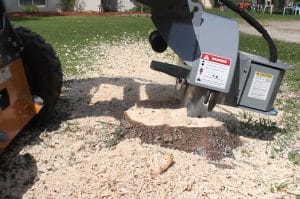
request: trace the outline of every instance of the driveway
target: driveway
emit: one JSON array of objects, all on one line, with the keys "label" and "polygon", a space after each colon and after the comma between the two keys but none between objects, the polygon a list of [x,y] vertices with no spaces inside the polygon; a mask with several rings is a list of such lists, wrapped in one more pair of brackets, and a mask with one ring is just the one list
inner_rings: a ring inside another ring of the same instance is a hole
[{"label": "driveway", "polygon": [[[263,21],[262,24],[266,29],[268,31],[272,38],[285,41],[297,43],[300,43],[300,21]],[[239,26],[241,32],[247,33],[255,35],[261,35],[255,29],[246,23],[240,23]]]}]

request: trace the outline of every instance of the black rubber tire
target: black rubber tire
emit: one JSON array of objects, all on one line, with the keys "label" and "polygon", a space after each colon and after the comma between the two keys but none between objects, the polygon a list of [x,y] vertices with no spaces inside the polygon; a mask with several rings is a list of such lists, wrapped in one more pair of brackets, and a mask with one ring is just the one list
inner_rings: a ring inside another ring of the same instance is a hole
[{"label": "black rubber tire", "polygon": [[162,53],[168,48],[168,44],[165,42],[163,38],[158,31],[154,31],[150,34],[149,39],[149,41],[153,50],[158,53]]},{"label": "black rubber tire", "polygon": [[31,92],[31,94],[42,98],[44,102],[44,105],[41,111],[31,120],[30,125],[40,126],[44,124],[50,120],[54,114],[55,110],[55,106],[57,102],[61,92],[63,77],[61,66],[60,62],[54,50],[51,45],[47,44],[43,38],[39,34],[32,32],[28,29],[21,27],[19,27],[14,29],[17,34],[21,39],[23,43],[23,50],[21,56],[24,66],[25,71]]}]

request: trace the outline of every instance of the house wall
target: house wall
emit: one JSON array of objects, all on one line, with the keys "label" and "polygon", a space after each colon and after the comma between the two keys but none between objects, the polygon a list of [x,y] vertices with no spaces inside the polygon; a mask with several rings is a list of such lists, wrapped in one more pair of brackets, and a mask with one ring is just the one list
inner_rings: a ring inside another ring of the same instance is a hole
[{"label": "house wall", "polygon": [[209,9],[213,8],[214,4],[214,1],[212,0],[201,0],[202,5],[206,8]]},{"label": "house wall", "polygon": [[74,10],[77,11],[99,11],[99,5],[101,4],[101,0],[78,0],[77,5],[76,5]]},{"label": "house wall", "polygon": [[[21,12],[25,10],[23,8],[19,6],[19,1],[17,0],[4,0],[4,4],[5,2],[7,12]],[[60,10],[58,4],[58,0],[47,0],[47,6],[38,7],[40,12],[47,12],[51,11],[51,12],[55,11],[59,11]]]},{"label": "house wall", "polygon": [[118,11],[127,11],[135,7],[135,6],[132,0],[119,0],[119,6]]},{"label": "house wall", "polygon": [[[78,2],[74,9],[76,11],[99,11],[99,5],[101,4],[101,0],[78,0]],[[134,4],[132,0],[109,0],[107,1],[111,1],[111,5],[115,8],[111,8],[115,11],[127,11],[133,8]],[[7,12],[21,12],[25,10],[23,8],[19,6],[19,0],[3,0],[6,5]],[[58,0],[47,0],[47,6],[42,7],[38,7],[40,12],[51,12],[60,11],[60,9],[58,5]]]},{"label": "house wall", "polygon": [[18,8],[18,0],[4,0],[5,5],[6,7],[6,11],[9,12],[15,12],[20,11],[22,10]]}]

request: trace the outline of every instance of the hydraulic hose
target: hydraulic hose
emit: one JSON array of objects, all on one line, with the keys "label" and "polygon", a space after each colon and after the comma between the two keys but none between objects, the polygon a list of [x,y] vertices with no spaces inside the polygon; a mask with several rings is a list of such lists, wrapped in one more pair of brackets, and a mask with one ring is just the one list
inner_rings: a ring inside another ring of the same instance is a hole
[{"label": "hydraulic hose", "polygon": [[232,10],[237,13],[244,19],[259,32],[262,34],[263,38],[267,41],[269,49],[270,55],[269,60],[276,63],[278,58],[278,55],[277,48],[274,43],[274,42],[267,31],[266,30],[259,22],[246,12],[244,10],[240,9],[240,7],[234,4],[232,1],[228,0],[219,0],[225,5]]},{"label": "hydraulic hose", "polygon": [[5,13],[5,6],[3,0],[0,0],[0,10],[1,14]]}]

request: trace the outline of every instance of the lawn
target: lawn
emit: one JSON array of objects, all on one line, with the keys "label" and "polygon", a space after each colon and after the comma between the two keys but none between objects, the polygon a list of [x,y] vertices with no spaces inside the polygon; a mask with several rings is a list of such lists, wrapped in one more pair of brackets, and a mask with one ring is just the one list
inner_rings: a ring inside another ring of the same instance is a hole
[{"label": "lawn", "polygon": [[[95,16],[93,17],[44,17],[22,18],[13,18],[12,21],[14,25],[27,27],[36,32],[40,33],[47,41],[53,45],[61,59],[65,74],[76,73],[76,71],[72,68],[75,62],[80,61],[76,59],[76,51],[77,51],[97,41],[102,42],[116,41],[125,35],[130,35],[137,38],[147,39],[149,32],[154,28],[149,17],[123,17],[109,16],[103,17]],[[279,59],[295,66],[295,70],[287,74],[286,79],[293,89],[299,90],[300,86],[300,55],[300,46],[299,44],[276,41],[279,52]],[[268,56],[268,50],[266,44],[262,38],[245,34],[240,34],[240,49],[248,52],[265,56]],[[255,16],[260,16],[259,19],[270,19],[272,16],[275,20],[280,19],[288,19],[296,17],[294,16],[268,15],[256,14],[255,12]],[[230,11],[220,12],[215,9],[210,12],[214,12],[218,14],[226,13],[230,16],[236,17],[236,15]],[[70,59],[74,60],[71,62],[68,60]]]},{"label": "lawn", "polygon": [[[270,14],[267,12],[264,14],[253,11],[249,11],[248,13],[253,17],[259,21],[268,20],[279,20],[283,21],[292,20],[300,20],[300,15],[282,15],[282,13],[276,13]],[[220,11],[220,9],[218,8],[215,8],[207,10],[207,12],[218,15],[236,19],[241,20],[242,20],[240,16],[236,13],[228,9],[224,11]]]},{"label": "lawn", "polygon": [[77,16],[69,16],[65,17],[38,17],[16,18],[12,18],[13,24],[17,26],[24,26],[29,28],[36,32],[40,33],[44,37],[55,47],[58,48],[64,45],[70,45],[72,44],[84,46],[97,39],[100,34],[103,40],[114,40],[123,36],[125,32],[128,33],[133,33],[137,36],[146,38],[149,30],[153,29],[153,27],[150,19],[145,17],[131,17],[91,16],[87,17]]},{"label": "lawn", "polygon": [[78,56],[78,52],[93,43],[98,42],[104,42],[115,41],[126,35],[131,35],[137,38],[146,38],[148,34],[149,30],[153,29],[152,23],[148,18],[140,17],[106,17],[104,16],[100,17],[96,16],[82,17],[77,16],[73,17],[67,16],[69,17],[38,17],[16,18],[12,18],[12,23],[16,26],[23,26],[29,28],[33,31],[37,32],[43,36],[56,50],[62,63],[65,75],[77,75],[80,71],[75,66],[80,62],[89,61],[87,57],[84,61],[82,56]]}]

